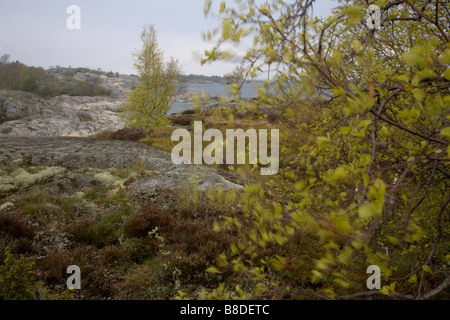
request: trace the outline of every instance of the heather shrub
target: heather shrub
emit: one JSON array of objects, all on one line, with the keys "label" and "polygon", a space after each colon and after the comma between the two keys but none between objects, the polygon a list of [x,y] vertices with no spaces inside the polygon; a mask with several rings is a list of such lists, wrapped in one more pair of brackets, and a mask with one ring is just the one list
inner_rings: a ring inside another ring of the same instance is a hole
[{"label": "heather shrub", "polygon": [[[214,232],[213,227],[215,212],[214,208],[207,209],[206,198],[196,204],[190,203],[178,194],[167,192],[143,206],[141,211],[130,216],[124,223],[125,236],[133,238],[134,243],[138,239],[143,240],[154,239],[155,252],[157,256],[155,269],[159,271],[154,275],[155,279],[160,285],[170,283],[176,286],[198,284],[206,286],[213,284],[217,285],[221,277],[206,272],[207,268],[212,265],[220,254],[227,251],[235,236],[232,232],[228,233],[222,232]],[[166,203],[162,207],[160,203]]]},{"label": "heather shrub", "polygon": [[34,236],[34,231],[31,225],[27,222],[26,218],[22,213],[18,212],[0,212],[0,235],[8,235],[14,238],[26,238],[30,239]]},{"label": "heather shrub", "polygon": [[66,281],[68,276],[66,272],[69,265],[76,265],[80,267],[81,273],[81,286],[83,295],[85,299],[101,299],[115,296],[117,293],[114,285],[113,276],[105,266],[101,262],[101,257],[93,246],[82,246],[71,250],[51,251],[42,259],[39,260],[37,266],[40,276],[47,286],[49,286],[52,290],[63,291],[66,289]]},{"label": "heather shrub", "polygon": [[115,140],[138,141],[146,137],[148,133],[147,131],[141,128],[125,128],[117,131],[112,135],[112,139]]},{"label": "heather shrub", "polygon": [[72,240],[78,243],[88,245],[92,245],[98,248],[101,248],[107,245],[117,243],[118,239],[117,231],[113,224],[98,222],[91,219],[87,219],[82,221],[75,223],[71,225],[67,228],[67,232],[72,235]]},{"label": "heather shrub", "polygon": [[192,115],[190,114],[183,114],[179,115],[174,115],[169,117],[173,125],[185,126],[189,126],[193,121],[194,119]]}]

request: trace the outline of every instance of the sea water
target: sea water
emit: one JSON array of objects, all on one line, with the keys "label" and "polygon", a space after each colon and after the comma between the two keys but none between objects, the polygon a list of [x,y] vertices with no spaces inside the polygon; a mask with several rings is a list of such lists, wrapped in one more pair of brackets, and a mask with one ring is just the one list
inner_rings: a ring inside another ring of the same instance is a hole
[{"label": "sea water", "polygon": [[[230,86],[220,83],[189,83],[187,89],[189,93],[201,93],[205,92],[209,96],[224,96],[232,99],[232,94]],[[240,90],[239,95],[240,98],[257,98],[257,85],[252,82],[247,82],[243,84]],[[192,103],[188,102],[175,102],[171,107],[169,114],[179,113],[184,111],[193,109]]]}]

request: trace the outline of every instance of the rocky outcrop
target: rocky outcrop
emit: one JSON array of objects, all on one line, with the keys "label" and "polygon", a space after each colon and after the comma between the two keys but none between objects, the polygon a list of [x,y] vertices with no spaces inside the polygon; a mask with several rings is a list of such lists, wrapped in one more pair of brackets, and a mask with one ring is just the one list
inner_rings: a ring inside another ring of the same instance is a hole
[{"label": "rocky outcrop", "polygon": [[0,134],[5,134],[23,136],[67,136],[84,137],[94,135],[105,130],[115,131],[124,128],[124,123],[117,113],[121,104],[125,101],[127,93],[137,86],[138,77],[133,75],[124,75],[116,73],[92,70],[81,68],[66,68],[56,67],[46,70],[48,76],[55,79],[69,87],[73,87],[77,82],[95,79],[99,85],[110,91],[110,96],[95,97],[73,96],[58,96],[47,101],[32,94],[19,91],[0,90]]},{"label": "rocky outcrop", "polygon": [[94,79],[98,79],[101,86],[111,91],[111,96],[115,98],[124,98],[128,92],[136,87],[138,81],[138,77],[134,75],[126,75],[117,73],[91,70],[86,69],[82,71],[77,71],[84,68],[74,68],[76,69],[69,68],[55,67],[46,71],[49,76],[68,84],[70,87],[74,86],[76,82]]},{"label": "rocky outcrop", "polygon": [[36,96],[28,93],[16,91],[0,90],[0,124],[8,121],[20,119],[30,116],[35,115],[41,115],[42,111],[43,110],[49,107],[47,101]]},{"label": "rocky outcrop", "polygon": [[153,176],[148,178],[135,181],[129,186],[129,190],[134,194],[145,193],[149,190],[162,189],[173,189],[184,188],[190,190],[194,188],[200,191],[204,191],[218,187],[222,188],[222,190],[237,189],[242,189],[242,186],[238,185],[227,180],[222,176],[212,172],[207,168],[199,166],[193,166],[189,167],[184,165],[168,171],[163,174]]},{"label": "rocky outcrop", "polygon": [[[50,76],[72,85],[77,82],[95,78],[99,80],[100,85],[110,90],[112,95],[105,97],[59,96],[46,100],[31,94],[18,91],[0,90],[0,166],[18,165],[22,169],[22,166],[40,167],[45,168],[38,173],[31,174],[19,169],[12,174],[6,174],[0,184],[0,191],[15,190],[19,185],[28,186],[31,182],[44,180],[51,185],[49,192],[73,194],[84,187],[108,182],[112,175],[99,173],[93,176],[75,171],[86,168],[92,168],[108,170],[112,168],[130,168],[137,164],[144,164],[152,173],[133,182],[126,186],[132,194],[140,194],[156,189],[195,188],[203,190],[220,186],[224,190],[242,187],[227,180],[207,167],[201,166],[173,165],[170,153],[145,144],[125,141],[103,141],[87,138],[106,130],[116,131],[124,127],[124,123],[117,112],[125,101],[126,93],[135,87],[137,82],[136,76],[127,76],[110,73],[77,72],[68,68],[54,68],[47,71]],[[186,102],[190,95],[179,96],[180,101]]]},{"label": "rocky outcrop", "polygon": [[0,136],[0,166],[12,164],[34,166],[61,167],[72,169],[93,168],[130,168],[138,163],[143,163],[154,174],[150,177],[135,181],[129,186],[129,190],[134,194],[156,189],[171,189],[196,186],[200,191],[220,186],[224,191],[233,188],[239,189],[242,187],[227,180],[220,175],[213,172],[211,168],[203,166],[177,165],[173,164],[170,153],[145,144],[127,141],[101,141],[92,139],[53,137],[32,137],[24,138],[9,136]]},{"label": "rocky outcrop", "polygon": [[114,131],[124,128],[124,123],[117,113],[120,106],[124,101],[124,98],[102,97],[79,97],[59,96],[46,101],[31,94],[18,91],[0,91],[0,134],[6,134],[20,136],[65,136],[84,137],[94,135],[105,130],[110,130]]}]

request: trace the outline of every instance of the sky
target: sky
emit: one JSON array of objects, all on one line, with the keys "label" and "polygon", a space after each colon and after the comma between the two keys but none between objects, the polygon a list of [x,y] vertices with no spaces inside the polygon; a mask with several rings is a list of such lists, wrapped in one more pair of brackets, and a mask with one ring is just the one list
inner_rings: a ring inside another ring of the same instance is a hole
[{"label": "sky", "polygon": [[[58,65],[64,67],[85,67],[128,74],[134,74],[132,51],[141,48],[140,33],[144,25],[154,24],[158,33],[159,46],[164,52],[166,57],[173,57],[179,60],[185,74],[202,74],[210,76],[216,75],[221,76],[235,68],[232,63],[222,62],[201,66],[197,54],[212,46],[202,40],[202,33],[220,25],[217,18],[205,18],[203,8],[204,0],[0,0],[0,55],[8,53],[13,61],[18,60],[30,66],[41,66],[45,68]],[[71,30],[67,28],[66,22],[70,15],[66,12],[69,5],[77,5],[80,9],[80,29]],[[336,0],[317,0],[314,9],[314,15],[326,17],[336,5]],[[214,0],[213,7],[217,11],[220,1]]]}]

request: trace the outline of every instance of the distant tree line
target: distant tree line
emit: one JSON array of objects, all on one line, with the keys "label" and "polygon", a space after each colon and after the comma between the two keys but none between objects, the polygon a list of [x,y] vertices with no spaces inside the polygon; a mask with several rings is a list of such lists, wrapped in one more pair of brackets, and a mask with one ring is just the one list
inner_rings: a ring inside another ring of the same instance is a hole
[{"label": "distant tree line", "polygon": [[111,72],[107,74],[102,71],[92,70],[86,68],[68,69],[72,72],[65,73],[63,78],[59,79],[50,75],[49,72],[40,67],[36,67],[28,66],[18,61],[12,62],[9,61],[10,57],[7,53],[0,57],[0,90],[18,90],[35,94],[44,98],[49,98],[60,95],[83,96],[106,96],[111,94],[110,90],[101,86],[99,77],[93,77],[88,79],[75,81],[72,76],[79,72],[90,72],[98,75],[105,74],[110,77],[116,76]]},{"label": "distant tree line", "polygon": [[181,75],[178,79],[179,82],[215,82],[220,83],[222,80],[222,78],[218,76],[210,76],[198,75],[190,74],[188,75]]}]

